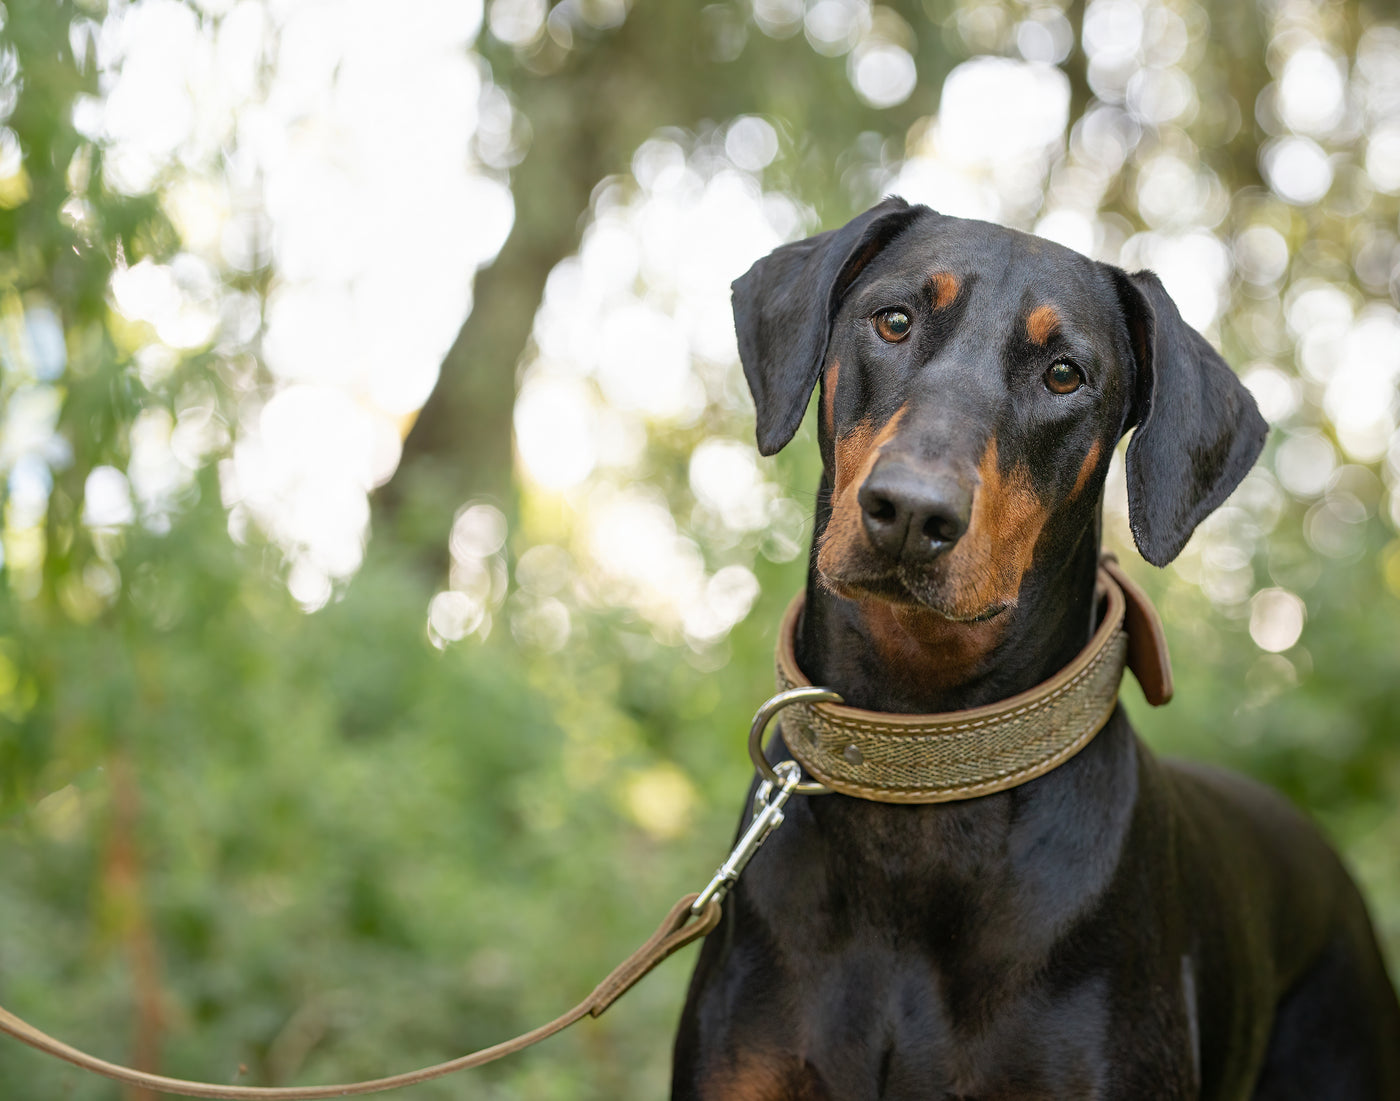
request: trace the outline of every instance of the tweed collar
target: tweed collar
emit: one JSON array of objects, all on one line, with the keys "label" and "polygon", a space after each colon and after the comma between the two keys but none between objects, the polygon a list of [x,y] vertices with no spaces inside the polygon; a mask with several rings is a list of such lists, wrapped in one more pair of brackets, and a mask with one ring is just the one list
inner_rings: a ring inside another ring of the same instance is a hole
[{"label": "tweed collar", "polygon": [[[968,710],[918,715],[878,712],[831,703],[795,703],[783,713],[781,731],[790,753],[811,776],[836,792],[870,800],[894,803],[935,803],[974,797],[1012,788],[1053,770],[1088,744],[1113,713],[1124,665],[1132,669],[1151,705],[1166,704],[1172,695],[1171,671],[1160,619],[1147,597],[1123,572],[1111,555],[1101,561],[1097,585],[1101,611],[1099,623],[1089,643],[1070,663],[1042,684],[1004,700]],[[790,605],[782,623],[776,661],[779,691],[811,685],[795,661],[794,640],[805,597],[800,592]]]}]

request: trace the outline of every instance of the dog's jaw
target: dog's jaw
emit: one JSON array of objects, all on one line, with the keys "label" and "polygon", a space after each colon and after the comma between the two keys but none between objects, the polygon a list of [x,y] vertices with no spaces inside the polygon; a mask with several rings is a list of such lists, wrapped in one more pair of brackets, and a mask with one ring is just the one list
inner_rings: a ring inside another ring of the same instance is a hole
[{"label": "dog's jaw", "polygon": [[847,577],[827,573],[818,566],[816,576],[819,584],[834,596],[859,603],[876,601],[886,603],[895,614],[925,613],[954,624],[972,624],[990,621],[1016,605],[1016,599],[994,601],[979,610],[969,610],[944,596],[946,585],[920,572],[899,568],[884,573]]}]

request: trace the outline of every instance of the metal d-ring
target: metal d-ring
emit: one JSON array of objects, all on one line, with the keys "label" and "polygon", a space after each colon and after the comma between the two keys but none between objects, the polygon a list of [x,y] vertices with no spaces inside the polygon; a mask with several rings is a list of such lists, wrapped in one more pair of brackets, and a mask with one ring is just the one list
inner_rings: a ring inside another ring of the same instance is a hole
[{"label": "metal d-ring", "polygon": [[[833,690],[814,686],[806,686],[779,692],[761,705],[755,714],[750,730],[748,744],[750,756],[761,777],[770,784],[780,787],[784,785],[785,779],[777,773],[764,756],[762,745],[763,737],[769,724],[783,708],[796,703],[843,702],[842,697]],[[818,782],[809,781],[796,784],[791,791],[797,794],[814,795],[830,793],[831,789]]]}]

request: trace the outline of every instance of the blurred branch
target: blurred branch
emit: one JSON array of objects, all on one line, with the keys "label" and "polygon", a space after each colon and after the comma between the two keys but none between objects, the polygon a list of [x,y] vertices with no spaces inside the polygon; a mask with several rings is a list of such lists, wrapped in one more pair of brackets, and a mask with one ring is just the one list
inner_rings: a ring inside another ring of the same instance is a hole
[{"label": "blurred branch", "polygon": [[1072,0],[1064,12],[1072,31],[1072,44],[1068,55],[1062,64],[1062,69],[1069,78],[1071,91],[1069,118],[1071,127],[1082,117],[1093,96],[1088,80],[1088,60],[1083,41],[1083,34],[1086,0]]},{"label": "blurred branch", "polygon": [[[553,44],[524,59],[485,36],[479,45],[533,130],[532,148],[512,176],[516,213],[513,231],[496,262],[477,277],[474,307],[443,364],[438,383],[407,436],[399,469],[375,499],[375,529],[391,528],[425,550],[437,570],[445,561],[450,505],[476,494],[492,498],[513,513],[511,418],[515,394],[514,366],[526,342],[550,270],[577,248],[592,189],[608,174],[628,171],[633,152],[647,138],[666,125],[696,130],[743,113],[773,113],[791,125],[790,136],[803,155],[803,167],[825,165],[816,175],[805,171],[792,182],[802,198],[834,193],[831,167],[863,131],[898,132],[929,108],[922,98],[883,112],[860,103],[849,82],[844,59],[820,56],[800,36],[779,42],[749,28],[747,44],[733,61],[717,61],[691,10],[683,5],[638,4],[620,28],[581,40],[561,55]],[[409,497],[422,493],[432,517],[402,509]],[[942,57],[941,43],[930,33],[932,51]],[[929,83],[936,88],[942,74],[930,74]]]},{"label": "blurred branch", "polygon": [[[117,751],[110,761],[112,805],[108,845],[102,872],[102,889],[128,960],[133,986],[134,1013],[131,1065],[138,1070],[158,1072],[164,1019],[159,955],[147,908],[137,834],[140,811],[140,794],[135,775],[124,751]],[[125,1086],[123,1092],[126,1101],[155,1101],[157,1095],[141,1087]]]},{"label": "blurred branch", "polygon": [[[1232,191],[1264,185],[1258,162],[1259,147],[1265,136],[1255,117],[1256,99],[1269,82],[1270,76],[1266,63],[1267,47],[1265,22],[1251,5],[1214,4],[1208,9],[1213,31],[1208,40],[1222,55],[1218,64],[1202,66],[1202,71],[1221,74],[1224,86],[1220,90],[1231,98],[1240,111],[1239,124],[1216,156],[1217,168],[1226,175],[1225,185]],[[1206,88],[1205,95],[1214,90]]]},{"label": "blurred branch", "polygon": [[[569,84],[560,83],[542,89],[527,114],[536,130],[536,144],[514,175],[515,223],[498,259],[476,278],[474,307],[443,363],[438,382],[406,438],[398,471],[376,497],[376,522],[393,518],[408,493],[426,490],[429,501],[480,494],[508,504],[511,500],[511,414],[515,395],[514,366],[528,335],[547,277],[553,266],[578,246],[579,223],[594,184],[604,170],[604,149],[588,139],[594,123],[575,119],[575,126],[548,124],[558,99],[569,99]],[[446,516],[432,537],[439,543],[451,518]]]}]

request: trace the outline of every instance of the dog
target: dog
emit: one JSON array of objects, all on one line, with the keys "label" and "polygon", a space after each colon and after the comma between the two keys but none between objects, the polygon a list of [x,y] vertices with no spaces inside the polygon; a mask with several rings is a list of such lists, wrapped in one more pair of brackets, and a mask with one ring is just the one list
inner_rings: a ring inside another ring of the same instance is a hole
[{"label": "dog", "polygon": [[[1105,724],[1063,762],[1028,781],[985,795],[909,806],[836,794],[792,797],[785,819],[737,885],[697,962],[674,1048],[672,1101],[994,1101],[1140,1099],[1363,1101],[1400,1098],[1400,1009],[1360,895],[1328,843],[1276,794],[1227,771],[1156,759],[1139,740],[1116,701],[1114,679]],[[759,451],[772,455],[794,436],[816,387],[822,473],[804,605],[792,631],[800,671],[854,707],[905,716],[985,707],[1039,686],[1075,660],[1095,632],[1103,484],[1117,441],[1135,428],[1125,459],[1131,533],[1143,557],[1163,567],[1246,474],[1261,450],[1267,429],[1249,393],[1149,272],[1129,273],[1036,237],[889,198],[842,228],[775,249],[733,284],[740,359],[755,402]],[[785,722],[768,759],[793,756]]]}]

